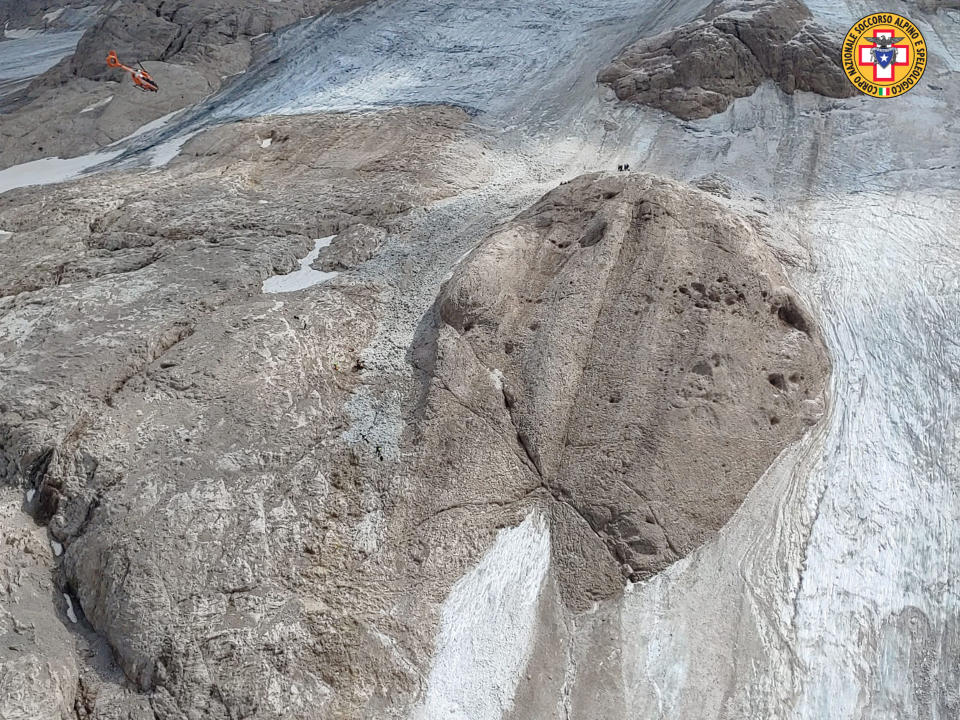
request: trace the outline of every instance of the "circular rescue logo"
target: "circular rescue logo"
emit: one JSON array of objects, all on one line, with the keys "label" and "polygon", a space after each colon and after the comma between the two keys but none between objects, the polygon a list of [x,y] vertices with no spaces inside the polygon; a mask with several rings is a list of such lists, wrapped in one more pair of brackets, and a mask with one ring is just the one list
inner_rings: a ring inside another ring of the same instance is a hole
[{"label": "circular rescue logo", "polygon": [[925,68],[927,51],[923,36],[913,23],[902,16],[890,13],[877,13],[863,18],[850,29],[844,40],[842,48],[842,65],[849,80],[860,91],[871,96],[885,98],[901,95],[909,90],[920,80]]}]

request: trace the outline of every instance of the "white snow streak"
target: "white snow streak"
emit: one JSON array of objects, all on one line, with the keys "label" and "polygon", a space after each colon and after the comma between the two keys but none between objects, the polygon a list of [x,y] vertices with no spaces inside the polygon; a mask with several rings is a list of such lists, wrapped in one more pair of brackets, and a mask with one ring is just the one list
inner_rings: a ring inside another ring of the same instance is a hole
[{"label": "white snow streak", "polygon": [[61,183],[78,177],[83,171],[119,156],[122,151],[113,151],[105,153],[96,153],[68,159],[56,158],[45,158],[17,165],[0,171],[0,194],[17,188]]},{"label": "white snow streak", "polygon": [[164,142],[156,146],[149,151],[150,165],[153,168],[159,168],[164,166],[177,157],[185,144],[193,137],[198,134],[202,130],[196,130],[174,138]]},{"label": "white snow streak", "polygon": [[106,98],[95,103],[87,107],[80,111],[81,114],[91,112],[105,106],[111,102],[115,96],[111,95]]},{"label": "white snow streak", "polygon": [[[95,152],[69,159],[55,158],[45,158],[10,167],[0,171],[0,194],[16,188],[54,184],[76,179],[87,170],[119,157],[125,151],[122,149]],[[202,130],[195,130],[157,145],[149,151],[148,156],[151,168],[158,168],[165,165],[178,155],[184,144]],[[146,124],[128,136],[107,146],[114,148],[154,130],[160,129],[181,111],[176,111]],[[93,110],[93,106],[86,110]]]},{"label": "white snow streak", "polygon": [[49,24],[54,22],[61,17],[65,9],[61,8],[54,11],[48,13],[43,16],[43,21],[45,25],[49,25]]},{"label": "white snow streak", "polygon": [[263,293],[280,293],[301,290],[326,281],[336,276],[338,272],[324,272],[315,270],[310,266],[318,257],[321,250],[329,245],[336,235],[318,239],[312,251],[304,258],[299,261],[300,268],[285,275],[274,276],[264,281],[263,286]]},{"label": "white snow streak", "polygon": [[528,659],[533,638],[541,589],[549,568],[550,552],[550,535],[545,521],[539,513],[531,513],[519,527],[502,531],[479,565],[455,584],[444,604],[434,658],[423,703],[413,714],[414,720],[497,720],[510,709],[521,673]]},{"label": "white snow streak", "polygon": [[74,610],[72,600],[68,594],[64,593],[63,596],[65,600],[67,607],[66,613],[68,618],[72,623],[76,624],[78,620]]}]

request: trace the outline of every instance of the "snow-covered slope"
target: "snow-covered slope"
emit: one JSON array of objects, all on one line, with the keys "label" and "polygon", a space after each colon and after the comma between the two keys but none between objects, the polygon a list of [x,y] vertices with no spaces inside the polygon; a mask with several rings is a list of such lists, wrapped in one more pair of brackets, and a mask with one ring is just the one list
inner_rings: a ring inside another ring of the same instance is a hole
[{"label": "snow-covered slope", "polygon": [[23,86],[33,77],[52,67],[64,57],[72,53],[83,33],[78,31],[51,33],[34,33],[24,30],[20,38],[13,30],[8,40],[0,42],[0,98]]}]

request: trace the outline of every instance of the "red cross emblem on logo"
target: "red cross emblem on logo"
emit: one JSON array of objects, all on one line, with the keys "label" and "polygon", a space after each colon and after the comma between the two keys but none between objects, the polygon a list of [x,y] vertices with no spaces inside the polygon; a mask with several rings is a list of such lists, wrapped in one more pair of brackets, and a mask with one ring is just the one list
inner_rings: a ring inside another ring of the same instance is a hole
[{"label": "red cross emblem on logo", "polygon": [[[910,44],[898,44],[889,46],[894,54],[893,60],[885,68],[875,61],[873,51],[880,45],[858,45],[859,55],[857,59],[858,63],[861,67],[872,66],[873,82],[890,82],[894,80],[895,66],[908,66],[910,62]],[[877,28],[872,36],[875,40],[883,38],[892,38],[896,36],[894,29]]]}]

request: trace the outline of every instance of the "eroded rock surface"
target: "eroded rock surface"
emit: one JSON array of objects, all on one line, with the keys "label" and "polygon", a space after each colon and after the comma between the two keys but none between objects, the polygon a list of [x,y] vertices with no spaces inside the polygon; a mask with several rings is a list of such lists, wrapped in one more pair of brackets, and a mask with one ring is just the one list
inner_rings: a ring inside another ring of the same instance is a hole
[{"label": "eroded rock surface", "polygon": [[55,582],[52,561],[53,553],[47,539],[47,533],[22,512],[23,493],[0,484],[0,718],[34,718],[41,720],[58,720],[71,714],[79,675],[73,640],[67,626],[70,622],[66,615],[66,600]]},{"label": "eroded rock surface", "polygon": [[585,564],[577,551],[556,554],[581,603],[600,593],[589,579],[601,586],[616,572],[634,579],[647,576],[695,549],[722,527],[775,456],[821,417],[828,360],[812,319],[786,285],[786,276],[754,228],[705,194],[660,178],[584,176],[555,190],[484,243],[460,268],[441,296],[440,315],[456,335],[444,340],[471,362],[460,370],[467,379],[480,367],[496,378],[517,448],[552,497],[570,509],[553,532],[574,547],[584,542],[562,537],[595,533],[610,553],[603,564]]},{"label": "eroded rock surface", "polygon": [[[332,717],[331,702],[350,706],[350,692],[370,703],[351,671],[368,666],[373,676],[391,663],[368,659],[391,652],[362,623],[365,604],[377,594],[355,570],[367,551],[355,524],[364,517],[367,488],[356,483],[357,461],[340,438],[350,423],[346,402],[361,380],[359,355],[375,330],[380,286],[367,282],[279,295],[261,294],[263,278],[291,270],[319,237],[364,221],[388,228],[413,209],[455,193],[464,179],[431,170],[435,159],[465,150],[461,129],[466,114],[454,109],[422,108],[369,115],[266,119],[215,129],[193,140],[170,169],[149,175],[109,174],[44,191],[15,191],[0,197],[2,225],[13,233],[4,243],[0,307],[0,468],[6,482],[36,492],[29,510],[64,548],[59,586],[75,599],[78,617],[108,641],[129,684],[126,700],[107,692],[98,673],[89,674],[84,693],[88,716],[106,718],[146,702],[153,716]],[[372,172],[386,156],[392,161],[389,172]]]},{"label": "eroded rock surface", "polygon": [[[128,174],[98,176],[40,192],[15,191],[0,198],[0,225],[11,231],[0,285],[2,466],[7,483],[36,491],[29,509],[64,549],[55,586],[73,598],[80,623],[108,643],[125,681],[105,681],[79,654],[76,690],[85,717],[381,717],[421,703],[442,608],[454,584],[478,562],[500,531],[537,512],[538,544],[549,535],[552,573],[534,556],[544,586],[564,599],[561,615],[619,595],[627,579],[649,575],[696,548],[720,528],[774,456],[820,415],[827,364],[818,333],[756,229],[706,193],[658,177],[588,175],[561,186],[492,234],[461,262],[401,352],[405,367],[376,364],[397,338],[383,324],[392,289],[350,271],[306,291],[265,296],[259,289],[265,275],[290,271],[319,236],[405,232],[407,216],[476,182],[483,163],[465,176],[455,158],[482,155],[457,109],[420,108],[373,114],[266,119],[217,128],[192,139],[172,166],[130,182]],[[380,389],[395,395],[402,416],[367,415],[367,397]],[[399,269],[417,261],[394,254]]]},{"label": "eroded rock surface", "polygon": [[600,72],[597,80],[612,87],[619,99],[664,109],[684,119],[703,118],[725,110],[734,99],[752,94],[763,80],[772,79],[785,92],[808,91],[839,98],[853,96],[855,92],[839,65],[841,36],[812,20],[809,10],[798,0],[715,0],[696,21],[640,41],[626,49],[615,61]]},{"label": "eroded rock surface", "polygon": [[7,0],[0,3],[0,40],[4,39],[5,31],[30,30],[41,30],[50,31],[75,30],[88,24],[102,3],[97,0]]},{"label": "eroded rock surface", "polygon": [[314,265],[320,269],[327,272],[351,269],[371,257],[383,243],[387,233],[383,228],[362,224],[356,224],[339,233],[329,246],[322,251]]}]

